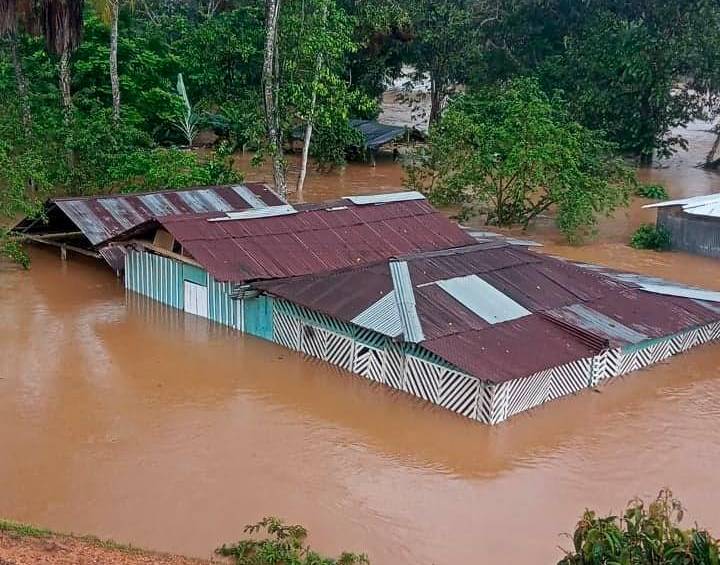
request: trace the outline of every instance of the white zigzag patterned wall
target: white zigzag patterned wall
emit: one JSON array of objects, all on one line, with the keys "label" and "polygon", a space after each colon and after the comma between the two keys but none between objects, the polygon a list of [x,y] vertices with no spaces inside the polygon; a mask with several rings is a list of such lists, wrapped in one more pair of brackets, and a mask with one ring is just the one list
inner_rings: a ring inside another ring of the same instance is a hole
[{"label": "white zigzag patterned wall", "polygon": [[329,317],[282,300],[275,300],[273,312],[273,340],[289,348],[326,361],[371,380],[408,393],[467,417],[489,424],[497,424],[514,415],[544,403],[597,385],[603,381],[643,368],[700,344],[720,339],[720,322],[711,324],[626,349],[609,349],[598,355],[542,371],[530,376],[495,384],[463,373],[428,351],[414,344],[398,343],[382,335]]}]

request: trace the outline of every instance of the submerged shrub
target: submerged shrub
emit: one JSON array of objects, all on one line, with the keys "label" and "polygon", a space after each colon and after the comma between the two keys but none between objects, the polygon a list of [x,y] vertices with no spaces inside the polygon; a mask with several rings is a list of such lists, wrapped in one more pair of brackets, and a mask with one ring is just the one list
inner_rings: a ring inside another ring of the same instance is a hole
[{"label": "submerged shrub", "polygon": [[269,536],[262,539],[245,539],[230,545],[224,545],[215,551],[219,555],[231,558],[236,565],[369,565],[369,561],[365,555],[344,552],[337,558],[331,558],[323,556],[312,550],[306,545],[307,531],[302,525],[285,525],[280,519],[273,517],[266,517],[262,521],[245,527],[243,532],[249,535],[255,535],[262,532]]},{"label": "submerged shrub", "polygon": [[657,184],[638,184],[635,192],[636,196],[638,196],[650,199],[661,200],[665,200],[668,198],[668,194],[664,186]]},{"label": "submerged shrub", "polygon": [[669,249],[671,245],[671,239],[669,231],[663,227],[650,224],[643,224],[633,235],[629,244],[636,249],[648,249],[660,251]]},{"label": "submerged shrub", "polygon": [[685,530],[679,527],[685,510],[669,489],[662,489],[654,501],[647,505],[640,499],[631,500],[623,516],[598,517],[594,511],[586,510],[578,524],[572,537],[574,548],[557,565],[717,565],[720,561],[720,542],[704,530],[693,528]]}]

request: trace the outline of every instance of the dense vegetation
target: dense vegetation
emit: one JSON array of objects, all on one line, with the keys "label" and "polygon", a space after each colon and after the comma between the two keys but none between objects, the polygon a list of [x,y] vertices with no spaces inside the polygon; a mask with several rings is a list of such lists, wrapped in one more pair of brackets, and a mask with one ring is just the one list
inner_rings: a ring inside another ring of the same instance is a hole
[{"label": "dense vegetation", "polygon": [[[246,526],[243,532],[256,537],[247,538],[230,545],[224,545],[215,551],[219,555],[230,558],[238,565],[369,565],[369,561],[365,555],[344,552],[337,558],[325,557],[314,551],[305,543],[308,533],[304,527],[299,525],[286,525],[279,518],[267,517],[256,524]],[[258,538],[258,534],[264,534],[268,537]]]},{"label": "dense vegetation", "polygon": [[587,510],[578,524],[572,537],[574,549],[557,565],[717,565],[720,561],[720,542],[707,531],[697,528],[684,529],[680,527],[684,512],[682,504],[666,489],[661,491],[656,499],[646,506],[642,500],[636,499],[630,502],[622,517],[615,516],[599,517],[594,511]]},{"label": "dense vegetation", "polygon": [[472,94],[461,95],[451,102],[442,119],[432,130],[428,150],[417,156],[409,168],[409,184],[426,192],[438,202],[461,203],[464,215],[479,213],[486,215],[488,223],[503,226],[526,225],[553,206],[557,208],[557,224],[569,239],[575,239],[592,230],[596,215],[610,212],[628,201],[634,178],[633,173],[615,154],[615,146],[604,139],[602,135],[581,125],[570,116],[565,103],[542,92],[535,80],[523,78],[495,87],[483,88]]},{"label": "dense vegetation", "polygon": [[660,251],[671,249],[671,236],[669,231],[665,228],[661,226],[657,226],[650,224],[643,224],[636,230],[631,239],[630,245],[637,249],[646,249]]},{"label": "dense vegetation", "polygon": [[[322,168],[344,163],[347,147],[363,144],[347,120],[377,116],[380,93],[405,63],[430,84],[430,141],[428,151],[415,160],[444,181],[442,190],[432,191],[446,200],[464,193],[472,209],[485,210],[495,223],[527,223],[545,206],[558,207],[560,227],[572,238],[592,227],[595,217],[625,202],[627,187],[614,156],[633,157],[646,164],[686,146],[676,127],[717,113],[720,51],[720,6],[716,0],[409,0],[95,0],[0,0],[0,216],[12,217],[30,212],[49,194],[81,194],[178,187],[236,180],[231,157],[236,150],[255,150],[258,159],[272,159],[276,189],[301,188],[309,156]],[[478,182],[497,153],[512,152],[512,161],[502,162],[502,175],[512,174],[511,163],[543,157],[541,175],[526,166],[515,169],[526,180],[512,183],[522,195],[507,200]],[[284,154],[292,137],[300,135],[305,143],[300,177],[289,179]],[[447,173],[452,161],[438,155],[453,143],[473,159],[472,171]],[[199,132],[209,129],[220,135],[221,144],[208,153],[193,151]],[[534,131],[526,131],[507,117],[524,95],[537,104],[520,112]],[[569,134],[578,146],[555,139],[533,143],[544,130],[549,135]],[[489,129],[487,137],[465,138],[481,123]],[[512,148],[499,138],[512,134],[523,140]],[[569,163],[573,172],[562,180],[556,172]],[[496,121],[489,112],[491,103],[503,111]],[[470,175],[470,185],[460,190],[459,183]]]}]

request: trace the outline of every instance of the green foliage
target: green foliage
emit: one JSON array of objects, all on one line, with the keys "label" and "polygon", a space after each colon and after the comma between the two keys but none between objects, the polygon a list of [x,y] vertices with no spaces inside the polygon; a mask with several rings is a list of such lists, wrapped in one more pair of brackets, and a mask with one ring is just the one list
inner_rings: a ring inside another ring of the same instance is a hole
[{"label": "green foliage", "polygon": [[657,226],[650,224],[643,224],[633,235],[631,239],[630,245],[637,249],[647,249],[661,251],[669,249],[671,245],[671,236],[667,229],[661,226]]},{"label": "green foliage", "polygon": [[224,545],[216,550],[217,554],[232,558],[236,565],[370,565],[367,557],[363,554],[343,553],[337,558],[324,557],[312,550],[306,544],[307,532],[305,528],[299,525],[285,525],[279,518],[267,517],[256,524],[246,526],[244,532],[252,536],[262,532],[270,536],[260,539],[245,539],[231,545]]},{"label": "green foliage", "polygon": [[520,225],[527,227],[534,218],[552,208],[557,210],[557,225],[570,240],[577,240],[591,231],[599,214],[607,214],[627,203],[634,180],[633,172],[613,155],[614,146],[606,141],[600,133],[588,130],[570,118],[563,101],[546,96],[533,79],[519,79],[505,84],[458,97],[448,108],[439,124],[431,129],[427,148],[416,153],[408,169],[408,185],[428,194],[430,198],[441,204],[461,204],[464,215],[484,214],[488,223],[503,226]]},{"label": "green foliage", "polygon": [[706,531],[695,528],[684,530],[679,525],[683,518],[684,510],[680,502],[674,498],[670,490],[665,489],[646,507],[642,500],[636,498],[630,502],[623,516],[598,517],[594,511],[587,510],[578,524],[573,536],[574,551],[567,554],[557,565],[718,565],[720,561],[720,543]]},{"label": "green foliage", "polygon": [[505,76],[509,73],[537,73],[548,91],[563,89],[574,116],[589,128],[604,130],[623,152],[637,156],[647,164],[654,156],[667,157],[679,148],[685,149],[688,141],[670,131],[704,115],[717,105],[716,91],[720,84],[717,62],[720,52],[720,5],[714,0],[687,0],[679,10],[676,2],[665,0],[649,0],[642,2],[607,0],[580,2],[569,0],[550,0],[546,2],[520,2],[516,11],[500,25],[493,39],[497,48],[490,57],[491,75]]},{"label": "green foliage", "polygon": [[650,199],[660,200],[664,200],[668,198],[667,192],[664,186],[659,184],[639,184],[636,189],[635,194],[642,197]]},{"label": "green foliage", "polygon": [[4,256],[26,269],[28,269],[30,265],[30,258],[19,240],[6,231],[8,230],[0,229],[0,256]]},{"label": "green foliage", "polygon": [[[309,152],[321,166],[327,167],[345,162],[345,148],[358,141],[357,134],[347,125],[351,116],[372,113],[378,104],[363,91],[352,87],[345,77],[346,58],[359,48],[352,35],[356,21],[333,0],[313,0],[300,4],[285,2],[281,16],[280,44],[283,82],[280,94],[280,105],[284,131],[291,132],[312,120],[315,129]],[[313,91],[316,97],[316,104],[312,105]]]}]

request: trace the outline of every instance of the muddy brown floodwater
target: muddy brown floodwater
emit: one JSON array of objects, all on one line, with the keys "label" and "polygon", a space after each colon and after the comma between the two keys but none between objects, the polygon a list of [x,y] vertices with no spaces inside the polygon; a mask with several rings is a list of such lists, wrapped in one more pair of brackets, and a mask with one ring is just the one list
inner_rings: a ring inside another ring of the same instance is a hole
[{"label": "muddy brown floodwater", "polygon": [[[556,401],[491,429],[257,339],[239,335],[125,293],[120,283],[104,266],[76,257],[62,264],[56,254],[36,249],[29,273],[7,268],[0,272],[0,516],[66,531],[87,532],[161,550],[206,557],[216,545],[239,538],[244,524],[272,514],[308,526],[314,547],[331,553],[344,549],[366,551],[374,564],[550,563],[561,555],[557,545],[569,546],[565,537],[586,505],[604,511],[618,510],[634,495],[650,496],[669,484],[687,506],[689,519],[720,532],[720,473],[720,345],[703,346],[660,365],[617,380],[597,393],[590,391]],[[576,248],[563,246],[549,227],[540,225],[530,235],[545,242],[549,252],[664,276],[720,289],[720,266],[714,261],[677,253],[660,254],[632,251],[623,244],[636,223],[652,219],[635,206],[602,224],[599,242]],[[383,161],[376,169],[353,164],[340,174],[310,177],[306,199],[397,188],[402,178],[396,165]],[[681,155],[662,168],[646,172],[647,178],[664,182],[674,196],[720,190],[720,178],[691,167],[709,139],[700,127],[690,133],[694,153]]]}]

